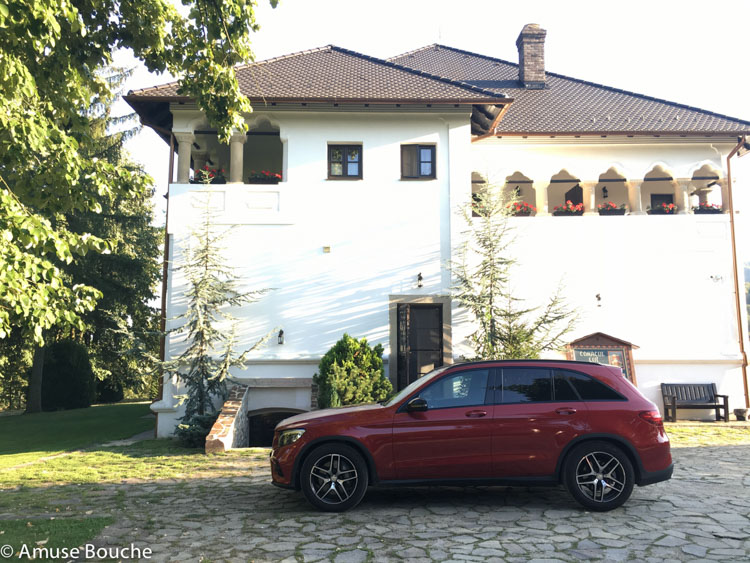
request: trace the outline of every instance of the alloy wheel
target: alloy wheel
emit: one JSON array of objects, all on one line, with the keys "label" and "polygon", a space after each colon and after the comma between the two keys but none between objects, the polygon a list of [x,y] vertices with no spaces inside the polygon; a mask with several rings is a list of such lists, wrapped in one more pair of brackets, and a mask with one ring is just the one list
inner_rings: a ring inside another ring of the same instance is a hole
[{"label": "alloy wheel", "polygon": [[579,462],[576,469],[576,484],[583,495],[592,501],[600,503],[610,502],[619,497],[625,489],[627,480],[625,469],[618,459],[610,453],[598,451],[586,454]]},{"label": "alloy wheel", "polygon": [[309,474],[311,490],[320,501],[329,504],[339,504],[348,500],[356,492],[359,476],[354,464],[348,457],[337,453],[330,453],[318,459],[312,467]]}]

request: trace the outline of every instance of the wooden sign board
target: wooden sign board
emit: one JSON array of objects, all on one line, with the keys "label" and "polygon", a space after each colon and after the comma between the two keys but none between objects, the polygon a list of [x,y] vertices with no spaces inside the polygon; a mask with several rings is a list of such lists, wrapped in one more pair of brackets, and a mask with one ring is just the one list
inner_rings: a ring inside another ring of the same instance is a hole
[{"label": "wooden sign board", "polygon": [[637,386],[632,356],[632,349],[638,347],[626,341],[618,339],[602,333],[595,333],[567,344],[567,358],[572,360],[611,365],[621,368],[625,377]]}]

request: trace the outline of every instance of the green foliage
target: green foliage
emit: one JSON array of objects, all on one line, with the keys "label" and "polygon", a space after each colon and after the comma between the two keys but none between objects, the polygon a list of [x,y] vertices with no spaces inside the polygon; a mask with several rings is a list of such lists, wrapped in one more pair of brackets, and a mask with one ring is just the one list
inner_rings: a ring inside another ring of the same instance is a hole
[{"label": "green foliage", "polygon": [[116,403],[123,400],[124,396],[124,390],[122,385],[119,381],[110,379],[105,379],[101,380],[98,380],[96,386],[96,403]]},{"label": "green foliage", "polygon": [[[215,416],[227,394],[226,381],[231,367],[244,368],[246,355],[259,347],[270,337],[270,333],[239,355],[235,355],[235,319],[224,308],[252,303],[268,290],[259,290],[243,293],[237,291],[238,279],[231,267],[227,266],[222,255],[222,241],[226,235],[226,231],[219,232],[214,228],[209,191],[206,195],[200,225],[191,233],[195,243],[188,249],[185,263],[176,269],[183,271],[188,284],[185,296],[188,302],[184,326],[178,330],[186,335],[187,345],[185,351],[175,359],[164,363],[165,377],[174,374],[185,387],[186,393],[176,396],[180,404],[185,404],[185,412],[178,427],[178,435],[184,436],[189,444],[196,439],[195,435],[205,430],[204,439],[211,427],[205,428],[206,416]],[[230,331],[222,323],[232,325]]]},{"label": "green foliage", "polygon": [[206,439],[219,415],[219,410],[204,415],[195,414],[190,418],[176,428],[175,435],[183,446],[191,448],[205,448]]},{"label": "green foliage", "polygon": [[42,406],[45,411],[52,411],[62,409],[88,408],[94,401],[96,394],[96,378],[93,372],[86,347],[79,343],[69,340],[63,340],[47,346],[45,354],[44,369],[45,376],[42,383]]},{"label": "green foliage", "polygon": [[6,339],[0,339],[0,409],[17,410],[23,409],[25,405],[25,397],[27,384],[26,377],[31,365],[31,349],[27,340],[23,338],[20,330],[14,330]]},{"label": "green foliage", "polygon": [[[141,168],[130,162],[124,153],[123,141],[136,130],[127,127],[134,119],[133,114],[115,119],[111,117],[111,103],[106,100],[93,106],[89,113],[97,118],[92,119],[92,156],[101,159],[128,170],[138,184],[101,200],[101,212],[73,211],[66,214],[65,219],[69,229],[77,233],[90,233],[109,242],[113,249],[110,253],[92,253],[84,258],[76,258],[68,265],[62,266],[73,284],[94,287],[102,293],[96,308],[81,315],[84,326],[81,339],[87,343],[93,367],[98,379],[108,382],[103,388],[113,390],[127,388],[140,396],[148,396],[157,376],[159,336],[159,320],[157,311],[150,305],[155,296],[154,290],[161,275],[160,261],[162,236],[159,229],[153,227],[153,189],[140,189],[141,181],[150,186],[151,180]],[[106,68],[100,74],[113,89],[120,87],[130,72],[116,68]],[[117,132],[108,132],[108,128],[117,126]]]},{"label": "green foliage", "polygon": [[[560,287],[544,306],[520,307],[522,300],[514,297],[510,282],[510,273],[516,261],[509,257],[509,248],[514,243],[508,217],[512,212],[508,200],[504,198],[500,189],[489,186],[479,193],[476,202],[462,210],[468,229],[465,234],[465,242],[459,253],[459,259],[451,265],[454,282],[454,298],[474,318],[477,328],[470,338],[477,359],[536,359],[544,352],[560,349],[565,343],[563,337],[572,330],[576,319],[576,313],[566,307]],[[478,216],[472,218],[472,208]]]},{"label": "green foliage", "polygon": [[392,383],[385,377],[382,358],[383,348],[380,344],[371,349],[365,338],[357,340],[345,333],[342,338],[324,355],[319,364],[318,371],[312,379],[318,387],[318,406],[322,408],[381,401],[387,398],[392,391]]},{"label": "green foliage", "polygon": [[186,17],[168,0],[93,0],[87,3],[64,0],[1,0],[0,5],[0,241],[0,339],[10,333],[12,314],[20,318],[19,324],[39,345],[44,343],[44,331],[58,324],[83,331],[82,315],[93,308],[101,294],[91,286],[71,285],[56,262],[69,264],[75,256],[111,251],[111,245],[101,237],[71,232],[60,215],[72,212],[102,212],[102,201],[129,190],[147,191],[147,181],[130,168],[95,156],[91,117],[88,111],[92,101],[105,103],[113,98],[108,80],[94,71],[110,63],[114,50],[127,47],[153,71],[168,71],[180,79],[180,92],[194,98],[226,143],[233,129],[246,130],[241,115],[251,110],[249,101],[240,94],[233,65],[251,60],[250,34],[258,29],[253,10],[254,0],[182,0],[189,9]]}]

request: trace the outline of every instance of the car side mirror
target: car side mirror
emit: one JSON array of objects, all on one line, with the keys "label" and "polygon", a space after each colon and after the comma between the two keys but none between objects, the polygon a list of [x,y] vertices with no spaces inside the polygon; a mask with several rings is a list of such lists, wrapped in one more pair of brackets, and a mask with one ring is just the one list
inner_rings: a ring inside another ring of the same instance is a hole
[{"label": "car side mirror", "polygon": [[407,412],[423,412],[428,410],[428,406],[426,400],[420,397],[416,397],[407,403],[406,408]]}]

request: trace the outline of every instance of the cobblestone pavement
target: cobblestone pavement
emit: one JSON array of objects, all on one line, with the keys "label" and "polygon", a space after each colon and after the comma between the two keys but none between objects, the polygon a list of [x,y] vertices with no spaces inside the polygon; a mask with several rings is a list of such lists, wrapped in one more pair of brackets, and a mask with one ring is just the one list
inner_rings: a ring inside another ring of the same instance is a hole
[{"label": "cobblestone pavement", "polygon": [[72,505],[73,514],[113,515],[115,523],[105,529],[95,542],[99,546],[152,548],[154,561],[325,561],[346,562],[381,561],[533,561],[632,560],[653,562],[750,560],[750,445],[672,449],[676,463],[675,476],[668,482],[636,489],[625,507],[605,514],[585,512],[560,488],[371,488],[360,506],[345,514],[325,514],[314,511],[299,493],[273,488],[266,462],[248,460],[248,476],[223,479],[172,480],[143,483],[59,487],[60,504]]}]

